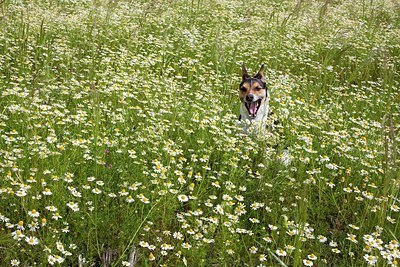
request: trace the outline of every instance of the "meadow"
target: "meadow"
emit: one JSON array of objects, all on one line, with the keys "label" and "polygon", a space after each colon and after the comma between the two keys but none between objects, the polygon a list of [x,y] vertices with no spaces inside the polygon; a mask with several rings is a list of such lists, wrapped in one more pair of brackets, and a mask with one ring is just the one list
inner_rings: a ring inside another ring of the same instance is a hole
[{"label": "meadow", "polygon": [[[365,266],[400,266],[400,261],[400,91],[400,3],[393,0],[245,0],[81,0],[1,0],[0,5],[0,266]],[[272,131],[245,133],[237,123],[239,111],[238,87],[242,62],[254,74],[264,62],[273,120],[279,121]],[[288,165],[281,161],[283,151],[287,151],[291,159]]]}]

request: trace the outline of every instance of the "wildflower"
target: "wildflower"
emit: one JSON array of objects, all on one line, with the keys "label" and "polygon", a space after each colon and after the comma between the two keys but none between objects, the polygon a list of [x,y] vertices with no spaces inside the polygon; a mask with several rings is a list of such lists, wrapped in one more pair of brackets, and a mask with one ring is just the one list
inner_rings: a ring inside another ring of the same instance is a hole
[{"label": "wildflower", "polygon": [[148,247],[149,245],[149,243],[144,241],[140,241],[139,244],[139,246],[144,247]]},{"label": "wildflower", "polygon": [[190,243],[185,242],[183,244],[182,242],[182,246],[181,244],[182,248],[189,249],[193,246],[189,244]]},{"label": "wildflower", "polygon": [[242,202],[243,200],[244,202],[244,197],[241,195],[236,195],[235,197],[237,200]]},{"label": "wildflower", "polygon": [[195,184],[194,183],[190,183],[189,188],[190,191],[193,191],[195,186]]},{"label": "wildflower", "polygon": [[75,212],[79,211],[79,208],[78,203],[72,202],[68,202],[67,205],[69,208]]},{"label": "wildflower", "polygon": [[392,247],[390,249],[398,248],[399,246],[399,242],[395,240],[391,240],[389,244],[388,245]]},{"label": "wildflower", "polygon": [[40,213],[34,209],[32,211],[28,211],[28,215],[31,217],[35,218],[39,217]]},{"label": "wildflower", "polygon": [[25,241],[30,245],[34,245],[32,246],[39,244],[39,242],[38,238],[31,236],[27,237],[26,236]]},{"label": "wildflower", "polygon": [[103,192],[99,189],[97,188],[93,188],[95,189],[92,189],[92,192],[95,194],[100,194]]},{"label": "wildflower", "polygon": [[345,192],[350,193],[353,191],[351,188],[347,187],[343,189]]},{"label": "wildflower", "polygon": [[125,196],[129,195],[129,191],[128,193],[125,189],[123,189],[119,192],[118,192],[120,196]]},{"label": "wildflower", "polygon": [[247,212],[245,208],[245,205],[241,203],[239,203],[236,207],[234,211],[236,215],[240,216],[241,215],[246,214]]},{"label": "wildflower", "polygon": [[338,165],[331,163],[329,163],[324,166],[327,168],[333,170],[337,170],[339,166],[336,166]]},{"label": "wildflower", "polygon": [[17,229],[19,230],[23,230],[21,231],[25,230],[24,223],[24,221],[19,221],[17,225]]},{"label": "wildflower", "polygon": [[72,187],[68,187],[68,188],[73,196],[80,198],[82,196],[80,192],[79,191],[78,192],[76,188]]},{"label": "wildflower", "polygon": [[165,230],[164,229],[163,234],[167,236],[171,236],[171,232],[169,230]]},{"label": "wildflower", "polygon": [[226,201],[230,201],[234,199],[230,196],[226,194],[225,193],[222,197],[223,200]]},{"label": "wildflower", "polygon": [[352,224],[349,224],[349,228],[350,227],[355,230],[359,230],[360,228],[359,227]]},{"label": "wildflower", "polygon": [[311,254],[306,257],[311,260],[316,260],[317,258],[317,256],[313,254]]},{"label": "wildflower", "polygon": [[39,227],[38,223],[34,221],[32,222],[29,224],[28,223],[28,227],[31,232],[35,232]]},{"label": "wildflower", "polygon": [[182,234],[178,232],[174,232],[173,237],[179,240],[180,240],[184,237],[183,236]]},{"label": "wildflower", "polygon": [[215,240],[214,239],[204,238],[201,240],[206,244],[210,244],[215,242]]},{"label": "wildflower", "polygon": [[364,197],[370,200],[372,200],[374,198],[373,193],[365,191],[363,191],[362,194]]},{"label": "wildflower", "polygon": [[391,224],[395,224],[396,223],[396,219],[392,218],[389,216],[386,217],[386,218],[388,222],[393,223]]},{"label": "wildflower", "polygon": [[12,238],[16,240],[20,240],[24,237],[26,236],[20,231],[22,230],[17,230],[13,232],[10,234],[14,237]]},{"label": "wildflower", "polygon": [[54,206],[46,206],[46,209],[52,212],[56,212],[58,209]]},{"label": "wildflower", "polygon": [[303,264],[306,266],[313,266],[313,262],[312,261],[307,259],[303,259]]},{"label": "wildflower", "polygon": [[363,201],[364,199],[360,196],[358,196],[354,198],[358,201]]},{"label": "wildflower", "polygon": [[287,254],[287,252],[281,249],[277,249],[276,252],[277,255],[283,257],[285,257]]},{"label": "wildflower", "polygon": [[252,254],[256,254],[258,250],[258,248],[253,246],[249,248],[249,252]]},{"label": "wildflower", "polygon": [[64,247],[62,243],[58,241],[57,240],[56,245],[57,249],[61,252],[64,251]]},{"label": "wildflower", "polygon": [[268,227],[269,227],[271,231],[275,231],[279,228],[277,226],[269,224]]},{"label": "wildflower", "polygon": [[356,240],[356,235],[352,234],[347,234],[347,238],[346,239],[354,243],[358,243],[357,238]]},{"label": "wildflower", "polygon": [[231,249],[227,249],[226,252],[228,255],[232,255],[236,252],[235,251]]},{"label": "wildflower", "polygon": [[365,254],[363,258],[366,260],[369,265],[375,265],[376,261],[377,263],[377,258],[378,257],[374,256],[368,254]]},{"label": "wildflower", "polygon": [[17,190],[19,191],[15,192],[15,195],[19,197],[23,197],[27,195],[27,192],[24,190]]},{"label": "wildflower", "polygon": [[127,204],[128,203],[130,203],[134,202],[134,198],[132,196],[128,196],[126,199]]},{"label": "wildflower", "polygon": [[327,183],[328,187],[332,188],[336,186],[333,182],[329,182]]},{"label": "wildflower", "polygon": [[219,188],[221,187],[218,181],[213,182],[211,183],[214,187]]},{"label": "wildflower", "polygon": [[49,188],[45,188],[42,192],[42,194],[47,196],[52,195],[52,193],[50,189]]},{"label": "wildflower", "polygon": [[150,252],[149,256],[149,260],[152,261],[156,260],[155,259],[155,255],[154,257],[153,253]]},{"label": "wildflower", "polygon": [[187,202],[189,199],[186,195],[182,194],[177,196],[179,197],[178,198],[179,202]]},{"label": "wildflower", "polygon": [[137,158],[136,153],[136,151],[132,150],[128,150],[129,156],[130,158],[135,159]]},{"label": "wildflower", "polygon": [[399,212],[400,211],[400,207],[398,205],[394,204],[392,205],[391,205],[390,209],[395,212]]},{"label": "wildflower", "polygon": [[294,251],[295,249],[295,247],[291,245],[285,245],[285,247],[284,248],[288,251]]},{"label": "wildflower", "polygon": [[200,173],[198,173],[194,176],[196,181],[201,181],[203,179]]},{"label": "wildflower", "polygon": [[136,195],[137,199],[138,197],[140,201],[146,204],[150,203],[149,199],[142,194]]},{"label": "wildflower", "polygon": [[64,258],[63,258],[58,255],[49,255],[47,259],[49,264],[52,265],[56,264],[57,263],[61,264],[62,263],[64,262]]},{"label": "wildflower", "polygon": [[337,242],[336,242],[332,240],[331,242],[330,240],[329,246],[333,247],[337,247],[338,246]]},{"label": "wildflower", "polygon": [[296,229],[291,229],[285,232],[290,236],[293,236],[298,234],[298,230]]},{"label": "wildflower", "polygon": [[62,218],[62,217],[57,211],[56,213],[52,215],[52,219],[57,220]]},{"label": "wildflower", "polygon": [[12,259],[10,262],[11,266],[19,266],[20,265],[20,261],[16,259]]},{"label": "wildflower", "polygon": [[174,248],[175,247],[171,245],[166,243],[164,243],[161,245],[161,249],[164,250],[173,250]]},{"label": "wildflower", "polygon": [[364,252],[370,253],[372,251],[372,247],[368,245],[366,245],[363,249]]},{"label": "wildflower", "polygon": [[259,223],[261,222],[256,218],[251,218],[249,219],[252,223],[256,223],[254,224]]}]

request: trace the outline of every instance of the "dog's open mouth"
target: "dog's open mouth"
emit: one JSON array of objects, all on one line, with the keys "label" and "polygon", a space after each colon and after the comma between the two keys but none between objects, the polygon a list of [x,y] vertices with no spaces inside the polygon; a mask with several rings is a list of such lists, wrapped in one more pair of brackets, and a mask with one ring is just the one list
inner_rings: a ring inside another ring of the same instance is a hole
[{"label": "dog's open mouth", "polygon": [[257,112],[261,104],[262,100],[263,99],[259,99],[259,100],[252,102],[249,103],[245,102],[245,105],[250,115],[250,116],[255,117],[257,114]]}]

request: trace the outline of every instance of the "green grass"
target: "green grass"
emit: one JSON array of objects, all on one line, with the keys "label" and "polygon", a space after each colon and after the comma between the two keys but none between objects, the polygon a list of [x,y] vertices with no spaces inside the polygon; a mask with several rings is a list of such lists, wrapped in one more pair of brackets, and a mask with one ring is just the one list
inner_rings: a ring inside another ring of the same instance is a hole
[{"label": "green grass", "polygon": [[[129,257],[136,255],[136,266],[365,266],[397,266],[399,261],[400,211],[399,131],[400,115],[399,71],[400,53],[400,6],[394,1],[252,1],[175,0],[169,1],[17,1],[3,0],[0,6],[0,266],[46,266],[52,264],[66,266],[129,266]],[[280,123],[273,132],[244,134],[236,122],[239,113],[238,86],[240,82],[240,65],[244,62],[250,71],[255,73],[262,63],[266,64],[267,85],[271,93],[271,108]],[[279,159],[285,148],[293,160],[287,167]]]}]

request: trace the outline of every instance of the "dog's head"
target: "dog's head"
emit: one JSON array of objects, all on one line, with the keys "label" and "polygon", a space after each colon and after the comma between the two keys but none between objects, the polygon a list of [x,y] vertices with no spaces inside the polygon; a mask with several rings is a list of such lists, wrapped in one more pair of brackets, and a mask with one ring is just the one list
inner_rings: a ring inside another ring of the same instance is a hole
[{"label": "dog's head", "polygon": [[239,95],[240,99],[245,106],[249,113],[250,117],[256,117],[258,111],[260,107],[267,98],[268,94],[267,95],[267,90],[265,78],[263,71],[264,71],[264,63],[260,68],[256,75],[250,77],[247,72],[245,65],[243,63],[242,68],[242,81],[239,87]]}]

